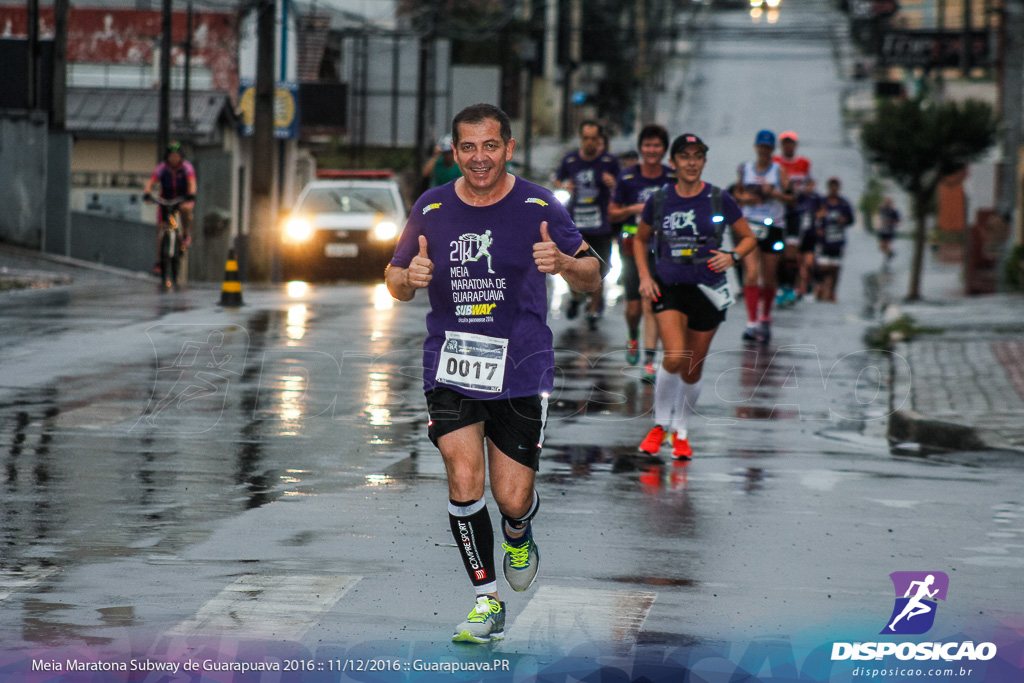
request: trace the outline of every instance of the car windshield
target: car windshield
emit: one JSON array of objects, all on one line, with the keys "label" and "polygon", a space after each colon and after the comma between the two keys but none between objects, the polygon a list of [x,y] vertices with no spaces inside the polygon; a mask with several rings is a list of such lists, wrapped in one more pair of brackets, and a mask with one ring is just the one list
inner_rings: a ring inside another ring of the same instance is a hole
[{"label": "car windshield", "polygon": [[393,194],[389,188],[355,187],[344,187],[340,188],[312,188],[304,200],[300,209],[305,214],[349,212],[363,213],[368,212],[390,214],[394,214],[396,210]]}]

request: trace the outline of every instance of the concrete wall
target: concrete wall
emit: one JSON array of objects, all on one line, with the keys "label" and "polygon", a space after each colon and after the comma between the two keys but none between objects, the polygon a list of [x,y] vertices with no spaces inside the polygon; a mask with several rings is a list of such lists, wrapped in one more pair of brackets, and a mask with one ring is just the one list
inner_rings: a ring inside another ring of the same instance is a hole
[{"label": "concrete wall", "polygon": [[71,163],[72,171],[101,171],[108,172],[151,173],[156,164],[156,146],[154,142],[146,141],[123,140],[119,141],[82,139],[75,142]]},{"label": "concrete wall", "polygon": [[47,157],[47,175],[45,199],[46,214],[45,219],[45,230],[42,249],[50,253],[65,255],[69,254],[70,227],[70,162],[73,143],[71,135],[64,133],[52,132],[48,134]]},{"label": "concrete wall", "polygon": [[34,113],[20,116],[0,112],[0,179],[0,235],[0,240],[23,247],[37,249],[42,246],[46,220],[46,208],[48,148],[48,126],[45,114]]},{"label": "concrete wall", "polygon": [[149,272],[156,256],[156,226],[152,223],[117,219],[107,216],[85,213],[71,212],[71,257],[87,261],[143,272]]}]

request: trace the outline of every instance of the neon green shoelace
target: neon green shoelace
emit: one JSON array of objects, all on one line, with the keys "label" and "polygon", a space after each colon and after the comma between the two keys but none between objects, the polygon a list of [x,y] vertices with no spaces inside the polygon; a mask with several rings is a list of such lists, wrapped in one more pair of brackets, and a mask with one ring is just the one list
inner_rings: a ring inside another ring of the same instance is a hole
[{"label": "neon green shoelace", "polygon": [[529,560],[529,551],[530,543],[526,542],[520,546],[512,546],[506,543],[501,544],[503,548],[510,556],[510,563],[513,568],[518,569],[522,569],[528,566]]},{"label": "neon green shoelace", "polygon": [[500,606],[495,600],[489,600],[488,603],[478,603],[471,611],[467,617],[467,621],[471,623],[481,623],[485,621],[490,613],[496,613],[500,612]]}]

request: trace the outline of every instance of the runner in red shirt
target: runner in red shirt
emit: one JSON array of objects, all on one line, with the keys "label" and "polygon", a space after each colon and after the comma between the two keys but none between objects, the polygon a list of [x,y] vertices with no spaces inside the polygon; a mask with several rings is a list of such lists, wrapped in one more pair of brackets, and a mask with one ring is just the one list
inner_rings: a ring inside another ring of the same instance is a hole
[{"label": "runner in red shirt", "polygon": [[795,131],[785,131],[780,136],[781,153],[773,158],[786,172],[790,179],[790,186],[793,197],[786,210],[786,220],[785,245],[779,269],[780,292],[776,302],[782,305],[791,305],[797,298],[796,292],[806,291],[807,283],[802,280],[800,245],[802,226],[809,225],[805,220],[805,206],[804,197],[814,191],[815,183],[811,175],[811,163],[806,157],[796,155],[796,149],[800,138]]}]

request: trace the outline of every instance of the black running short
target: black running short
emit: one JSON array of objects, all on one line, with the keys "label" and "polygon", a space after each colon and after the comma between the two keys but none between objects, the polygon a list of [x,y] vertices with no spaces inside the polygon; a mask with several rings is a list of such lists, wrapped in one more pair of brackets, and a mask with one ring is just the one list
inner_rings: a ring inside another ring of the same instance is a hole
[{"label": "black running short", "polygon": [[[635,259],[632,254],[624,254],[620,254],[621,264],[621,270],[619,282],[624,288],[624,297],[626,301],[638,301],[643,300],[639,290],[640,282],[639,274]],[[648,252],[648,264],[649,272],[653,274],[655,271],[655,267],[653,253]]]},{"label": "black running short", "polygon": [[539,470],[539,458],[547,416],[547,398],[537,395],[513,398],[481,399],[472,398],[447,387],[437,387],[425,393],[429,417],[428,436],[433,444],[437,447],[439,438],[464,427],[480,423],[484,423],[484,435],[489,439],[504,453],[514,460],[535,470]]},{"label": "black running short", "polygon": [[766,236],[762,239],[758,240],[757,244],[762,253],[768,254],[781,253],[781,250],[775,250],[774,245],[780,242],[784,243],[785,233],[785,229],[781,226],[773,225],[767,227]]},{"label": "black running short", "polygon": [[815,231],[812,229],[810,230],[806,230],[801,237],[799,248],[801,254],[814,253],[817,241],[817,236]]},{"label": "black running short", "polygon": [[715,305],[710,302],[697,285],[685,284],[666,285],[656,278],[656,282],[660,292],[660,297],[652,303],[652,309],[655,314],[668,310],[675,310],[687,316],[687,327],[692,330],[702,332],[713,330],[724,321],[726,312],[718,309]]}]

